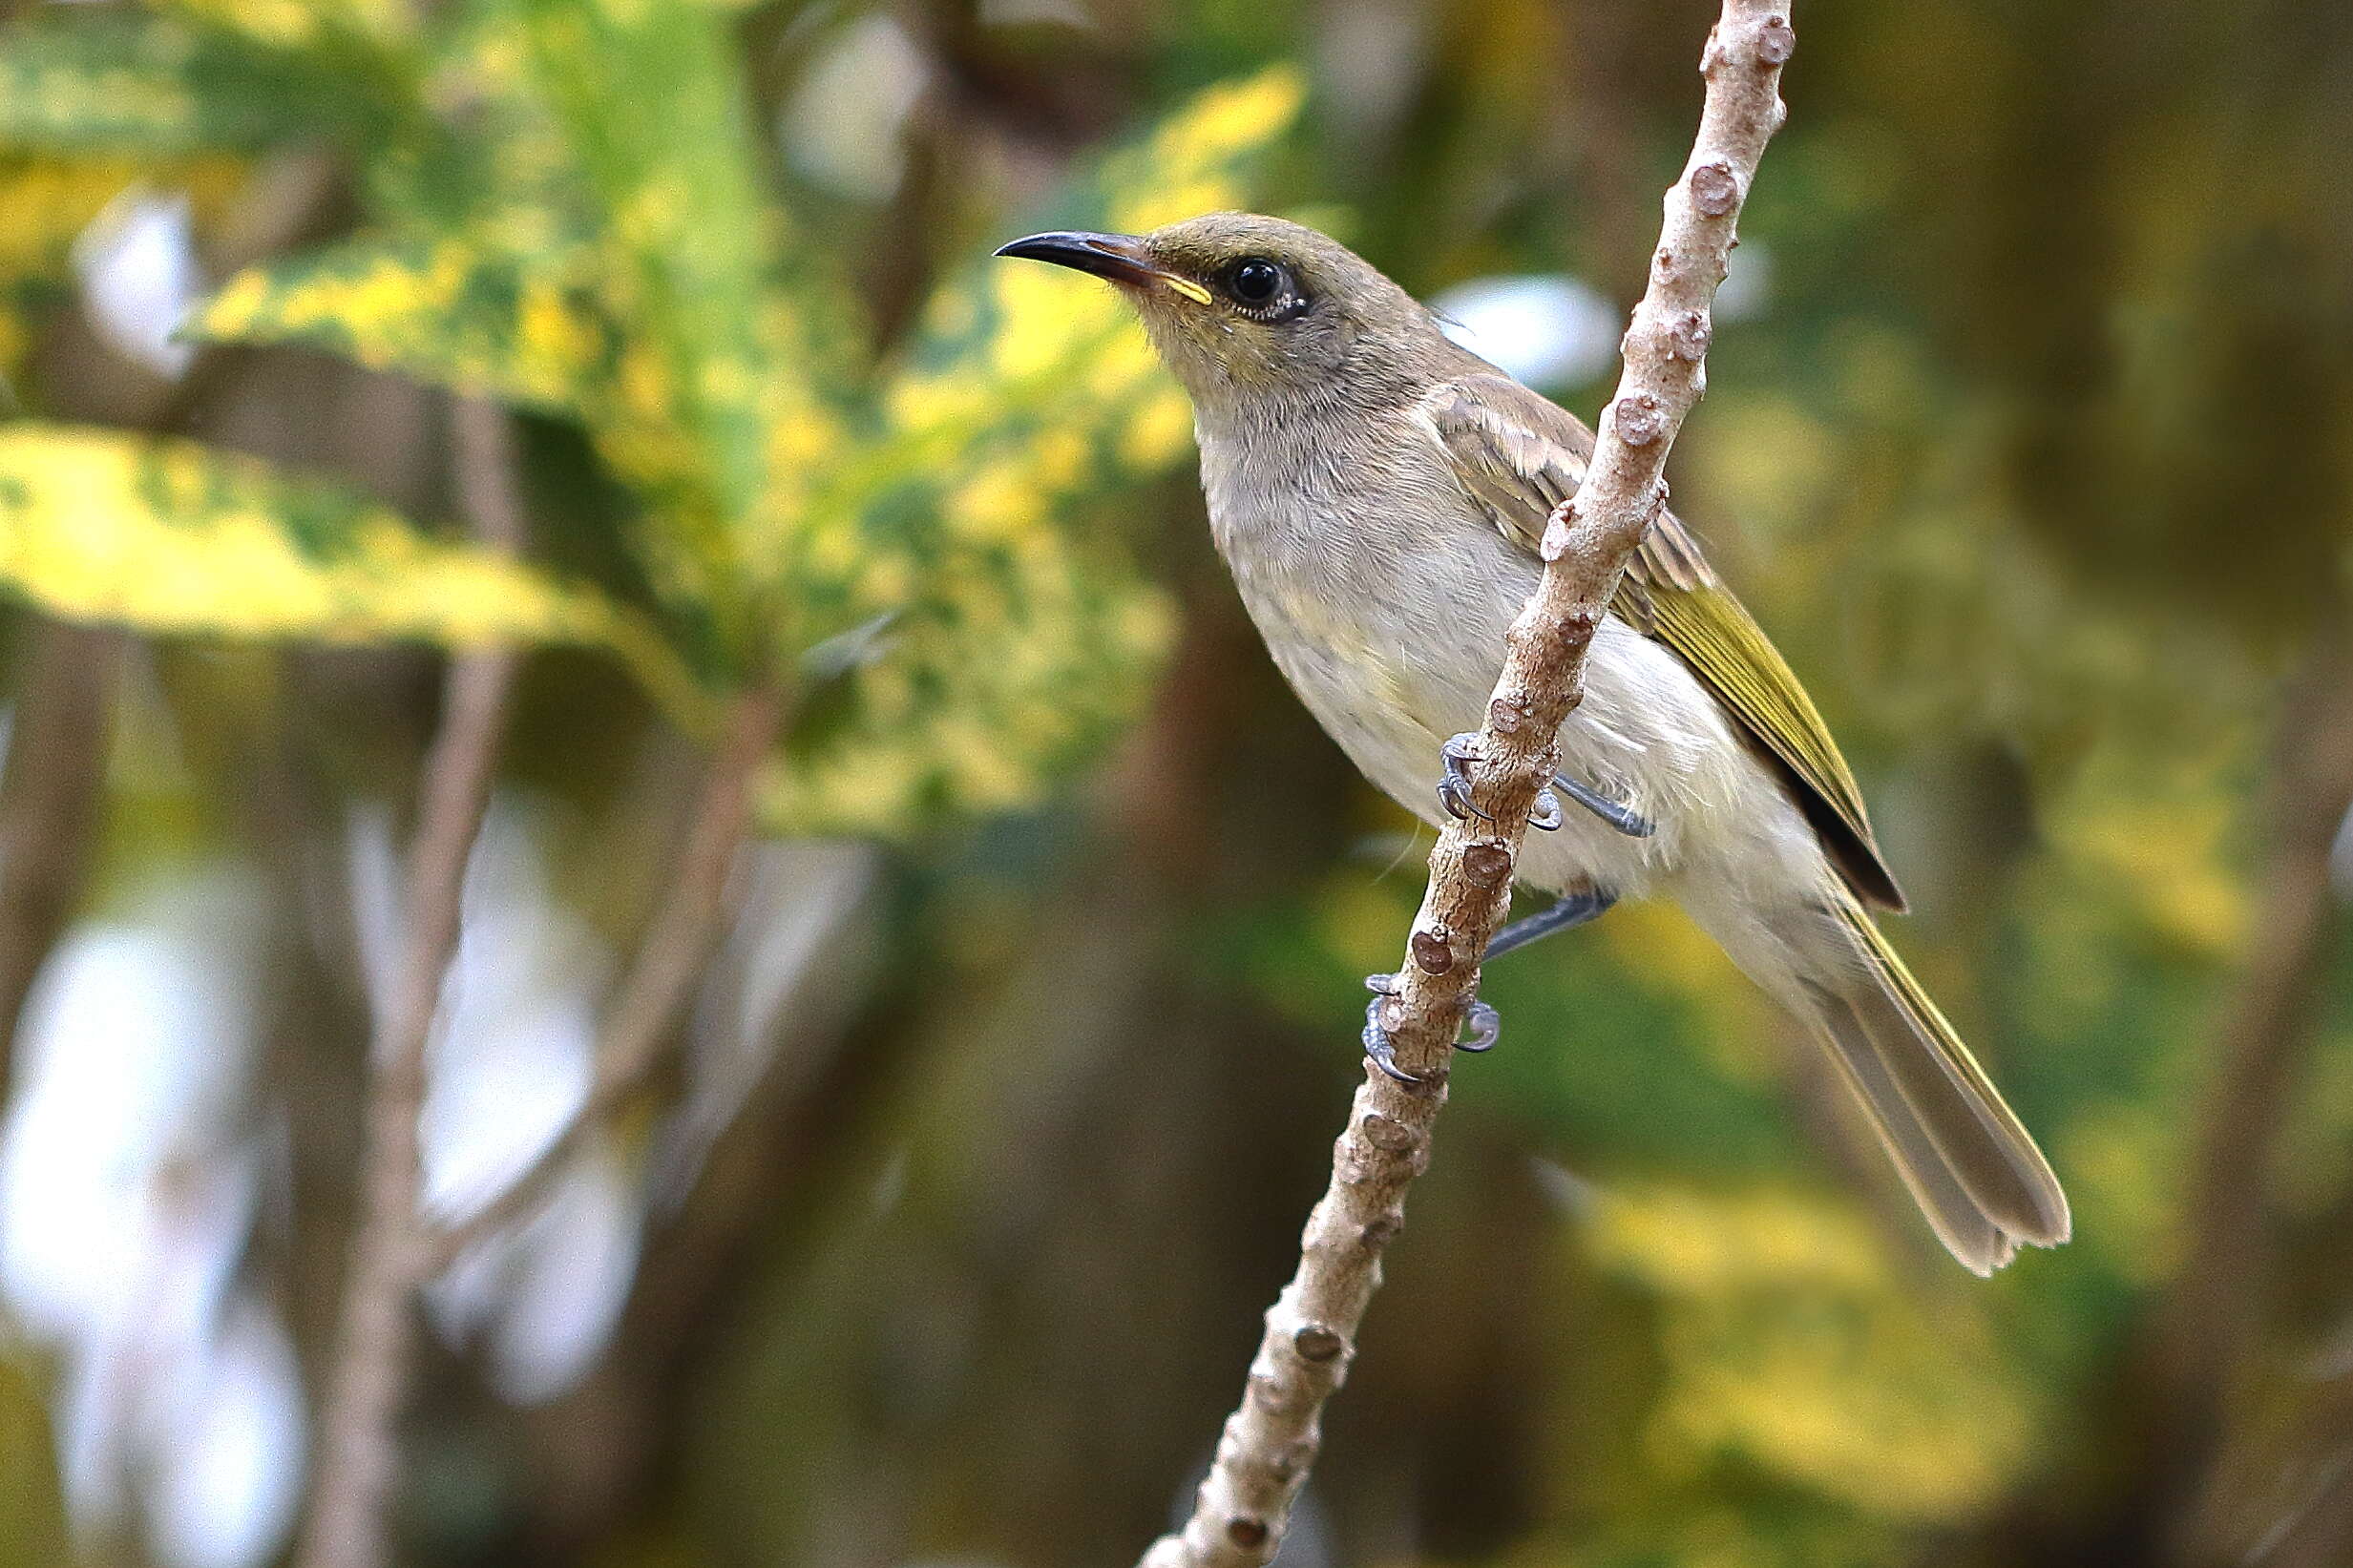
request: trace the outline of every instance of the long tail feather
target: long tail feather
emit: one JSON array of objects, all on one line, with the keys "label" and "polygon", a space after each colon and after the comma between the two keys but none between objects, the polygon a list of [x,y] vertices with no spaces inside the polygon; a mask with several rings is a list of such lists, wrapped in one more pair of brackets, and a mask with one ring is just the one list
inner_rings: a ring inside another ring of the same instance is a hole
[{"label": "long tail feather", "polygon": [[1848,905],[1838,911],[1863,961],[1800,980],[1811,1020],[1841,1076],[1853,1090],[1932,1227],[1956,1258],[1978,1274],[1987,1274],[2009,1261],[2019,1243],[2053,1246],[2068,1240],[2071,1222],[2065,1194],[2040,1151],[1952,1028],[1862,910]]}]

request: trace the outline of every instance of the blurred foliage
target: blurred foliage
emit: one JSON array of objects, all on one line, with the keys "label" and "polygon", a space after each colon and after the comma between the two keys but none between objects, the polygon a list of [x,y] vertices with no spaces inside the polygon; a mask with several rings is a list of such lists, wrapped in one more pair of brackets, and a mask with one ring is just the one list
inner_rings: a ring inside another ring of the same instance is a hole
[{"label": "blurred foliage", "polygon": [[635,617],[595,595],[556,585],[485,550],[423,538],[390,512],[326,486],[285,479],[255,462],[181,441],[145,440],[112,431],[27,422],[0,428],[0,584],[32,602],[68,618],[116,623],[158,635],[200,634],[221,638],[305,638],[346,643],[410,638],[462,648],[503,643],[571,642],[608,647],[632,662],[655,689],[682,690],[687,679],[667,650]]},{"label": "blurred foliage", "polygon": [[[797,716],[763,789],[771,828],[893,839],[873,951],[799,908],[741,937],[751,972],[809,942],[769,1088],[743,1097],[741,1147],[643,1203],[646,1259],[599,1370],[542,1410],[499,1407],[463,1366],[438,1369],[414,1434],[417,1562],[1098,1564],[1141,1545],[1205,1453],[1321,1173],[1366,972],[1392,966],[1421,883],[1410,827],[1354,780],[1271,677],[1202,536],[1185,406],[1106,289],[985,253],[1041,225],[1131,228],[1227,204],[1284,209],[1336,230],[1415,290],[1564,268],[1623,303],[1691,133],[1702,0],[828,6],[655,0],[183,0],[24,8],[0,68],[0,578],[20,602],[156,633],[116,727],[101,903],[214,856],[251,856],[308,890],[413,762],[430,716],[409,662],[351,644],[572,644],[534,664],[506,786],[539,803],[553,898],[607,934],[633,928],[676,798],[657,738],[781,672]],[[1958,1277],[1849,1139],[1777,1016],[1672,909],[1631,908],[1490,975],[1504,1047],[1468,1065],[1318,1470],[1296,1561],[1614,1568],[2167,1561],[2110,1534],[2138,1475],[2153,1518],[2197,1492],[2151,1457],[2185,1438],[2136,1406],[2162,1320],[2218,1243],[2195,1231],[2202,1131],[2240,1048],[2272,1052],[2282,1087],[2273,1126],[2244,1160],[2260,1241],[2214,1425],[2288,1445],[2251,1497],[2340,1445],[2353,1203],[2353,944],[2317,861],[2270,859],[2309,749],[2280,694],[2352,676],[2314,631],[2344,622],[2353,553],[2353,230],[2337,174],[2353,129],[2353,15],[2340,6],[1905,4],[1802,9],[1790,121],[1760,175],[1701,413],[1677,449],[1677,504],[1808,682],[1849,751],[1919,912],[1899,940],[2048,1145],[2076,1202],[2077,1241],[1985,1285]],[[184,194],[213,286],[184,328],[207,345],[173,434],[129,430],[90,382],[131,378],[83,326],[76,249],[101,214],[151,193]],[[350,1104],[348,911],[285,892],[286,1047],[247,1093],[331,1181]],[[445,393],[492,396],[523,415],[534,549],[513,564],[416,521],[459,510],[441,435]],[[336,177],[293,243],[239,248],[275,182],[308,158]],[[301,1319],[326,1245],[262,1223],[248,1262]],[[42,1423],[0,1358],[0,1476],[41,1476]],[[828,182],[809,130],[875,125],[881,190]],[[2313,957],[2266,996],[2295,889],[2320,901]],[[38,628],[17,616],[9,672],[28,691]],[[219,652],[254,638],[344,651]],[[1546,388],[1589,412],[1603,387]]]},{"label": "blurred foliage", "polygon": [[32,1565],[68,1561],[71,1537],[57,1473],[56,1445],[44,1397],[30,1366],[11,1353],[0,1353],[0,1495],[9,1499],[9,1507],[0,1513],[0,1563]]},{"label": "blurred foliage", "polygon": [[[943,293],[912,341],[887,364],[864,365],[856,301],[767,195],[722,10],[686,0],[612,8],[480,0],[419,36],[371,8],[186,9],[187,16],[44,19],[12,55],[0,142],[41,157],[243,151],[316,128],[304,94],[332,102],[368,174],[364,235],[239,273],[194,316],[190,331],[214,343],[292,343],[580,423],[641,509],[626,536],[678,655],[724,688],[850,634],[849,658],[817,657],[818,693],[767,803],[776,826],[897,832],[942,809],[995,809],[1027,801],[1133,711],[1166,636],[1166,608],[1124,561],[1115,537],[1059,527],[1074,503],[1106,484],[1170,466],[1185,452],[1186,416],[1104,299],[1074,317],[1051,289],[977,267]],[[1296,115],[1296,80],[1281,71],[1208,94],[1107,170],[1073,205],[1240,205],[1240,168]],[[679,721],[699,727],[704,706],[641,647],[638,666]],[[236,633],[235,620],[202,607],[154,609],[136,624]],[[18,590],[71,615],[94,610],[20,575]],[[949,484],[943,457],[997,453]],[[522,638],[534,623],[519,607],[501,631]]]}]

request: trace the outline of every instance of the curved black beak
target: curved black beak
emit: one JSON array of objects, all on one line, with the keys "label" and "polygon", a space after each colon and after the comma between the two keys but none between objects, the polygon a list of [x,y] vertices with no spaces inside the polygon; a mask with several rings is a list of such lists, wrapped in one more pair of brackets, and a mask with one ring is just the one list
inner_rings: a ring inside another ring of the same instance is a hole
[{"label": "curved black beak", "polygon": [[1208,295],[1202,285],[1162,265],[1151,257],[1141,240],[1132,236],[1077,231],[1050,231],[1017,240],[998,249],[996,256],[1042,261],[1134,287],[1159,283],[1200,303],[1208,303]]}]

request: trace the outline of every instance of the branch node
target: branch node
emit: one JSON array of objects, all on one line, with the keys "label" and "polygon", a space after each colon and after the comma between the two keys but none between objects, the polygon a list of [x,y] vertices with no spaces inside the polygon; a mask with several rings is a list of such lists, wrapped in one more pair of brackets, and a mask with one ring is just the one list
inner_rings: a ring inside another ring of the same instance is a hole
[{"label": "branch node", "polygon": [[1442,923],[1432,928],[1414,931],[1410,939],[1410,947],[1415,962],[1425,972],[1435,975],[1450,972],[1455,968],[1456,958],[1450,944],[1449,932]]},{"label": "branch node", "polygon": [[1795,33],[1787,17],[1779,14],[1768,15],[1760,26],[1755,36],[1756,57],[1766,65],[1777,67],[1786,63],[1794,53],[1796,43]]},{"label": "branch node", "polygon": [[1656,442],[1664,432],[1665,415],[1658,399],[1648,393],[1636,393],[1618,399],[1612,407],[1611,415],[1618,437],[1630,447],[1645,447]]},{"label": "branch node", "polygon": [[1358,1129],[1361,1137],[1375,1148],[1386,1153],[1400,1154],[1411,1152],[1421,1140],[1421,1135],[1405,1123],[1378,1113],[1369,1113],[1360,1120]]},{"label": "branch node", "polygon": [[1706,311],[1692,310],[1681,313],[1670,322],[1666,330],[1666,345],[1669,353],[1676,360],[1695,365],[1703,360],[1712,341],[1712,324]]},{"label": "branch node", "polygon": [[1565,517],[1556,512],[1548,521],[1540,541],[1539,552],[1540,558],[1546,566],[1555,563],[1567,552],[1570,535],[1570,526]]},{"label": "branch node", "polygon": [[1466,877],[1474,886],[1484,890],[1492,890],[1503,885],[1511,873],[1513,863],[1511,853],[1500,846],[1482,842],[1467,846],[1463,853],[1463,870]]},{"label": "branch node", "polygon": [[1318,1364],[1332,1362],[1346,1348],[1346,1342],[1340,1334],[1325,1325],[1311,1323],[1300,1326],[1292,1335],[1292,1348],[1303,1360]]},{"label": "branch node", "polygon": [[1726,218],[1737,211],[1742,194],[1739,179],[1729,161],[1719,157],[1704,161],[1691,169],[1687,181],[1693,205],[1704,215],[1712,219]]},{"label": "branch node", "polygon": [[1246,1550],[1254,1549],[1266,1544],[1271,1533],[1265,1520],[1250,1516],[1235,1516],[1229,1517],[1225,1527],[1225,1536],[1232,1545]]}]

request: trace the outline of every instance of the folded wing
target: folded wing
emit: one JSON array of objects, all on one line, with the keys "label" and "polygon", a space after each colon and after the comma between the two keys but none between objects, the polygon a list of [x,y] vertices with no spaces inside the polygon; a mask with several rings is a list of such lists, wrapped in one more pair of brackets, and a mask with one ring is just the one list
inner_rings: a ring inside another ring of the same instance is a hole
[{"label": "folded wing", "polygon": [[[1876,843],[1858,786],[1821,717],[1784,659],[1733,594],[1722,586],[1680,521],[1663,509],[1612,599],[1611,613],[1672,649],[1785,773],[1797,802],[1854,892],[1867,904],[1901,911],[1905,902]],[[1594,437],[1578,420],[1544,398],[1501,374],[1474,374],[1439,385],[1422,402],[1425,423],[1464,486],[1503,535],[1534,554],[1547,515],[1582,483]]]}]

